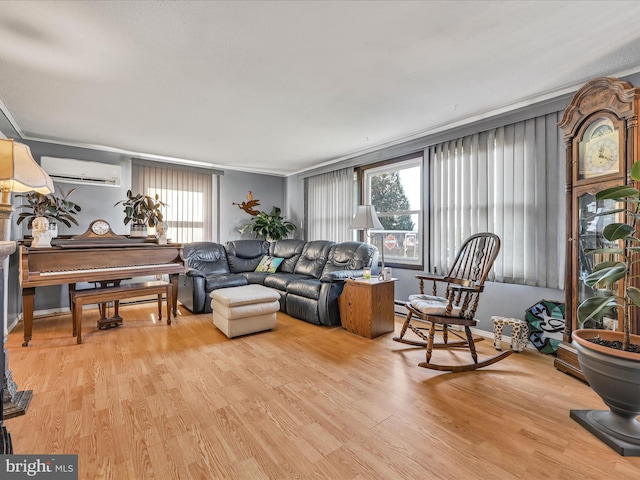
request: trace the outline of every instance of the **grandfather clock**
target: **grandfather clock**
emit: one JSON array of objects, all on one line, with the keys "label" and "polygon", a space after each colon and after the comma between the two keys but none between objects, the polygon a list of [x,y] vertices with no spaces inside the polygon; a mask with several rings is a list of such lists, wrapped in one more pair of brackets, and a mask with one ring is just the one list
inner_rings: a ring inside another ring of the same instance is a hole
[{"label": "grandfather clock", "polygon": [[[577,321],[577,307],[585,298],[596,295],[615,295],[620,292],[609,290],[595,290],[584,285],[583,280],[593,269],[594,265],[606,259],[593,254],[585,254],[585,250],[610,246],[602,234],[603,229],[612,219],[596,214],[616,207],[613,201],[595,201],[595,193],[605,188],[626,184],[630,181],[629,172],[635,160],[640,159],[638,148],[638,114],[640,103],[640,90],[629,83],[612,78],[597,78],[584,85],[574,96],[558,126],[563,129],[566,148],[566,225],[567,237],[565,284],[566,303],[563,341],[558,348],[555,366],[560,370],[585,380],[580,368],[575,349],[571,345],[571,332],[579,327]],[[590,328],[622,329],[622,311],[596,325],[587,325]],[[638,331],[639,321],[637,317],[633,321],[634,334]]]}]

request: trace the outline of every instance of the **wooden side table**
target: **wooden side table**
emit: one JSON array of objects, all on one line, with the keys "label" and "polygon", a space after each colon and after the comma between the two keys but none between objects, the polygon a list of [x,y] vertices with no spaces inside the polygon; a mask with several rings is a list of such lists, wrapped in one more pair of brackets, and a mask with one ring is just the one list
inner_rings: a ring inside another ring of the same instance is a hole
[{"label": "wooden side table", "polygon": [[342,327],[351,332],[367,338],[374,338],[383,334],[394,331],[394,284],[397,279],[381,280],[375,278],[369,279],[347,279],[342,293],[339,299],[339,305]]}]

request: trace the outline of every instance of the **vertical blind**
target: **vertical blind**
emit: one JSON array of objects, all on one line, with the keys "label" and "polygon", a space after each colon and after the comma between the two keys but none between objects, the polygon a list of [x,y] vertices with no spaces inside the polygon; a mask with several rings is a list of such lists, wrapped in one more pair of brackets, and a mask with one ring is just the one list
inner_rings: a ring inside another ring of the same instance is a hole
[{"label": "vertical blind", "polygon": [[353,231],[349,229],[354,212],[354,169],[351,167],[306,178],[307,196],[307,236],[310,241],[320,239],[341,242],[353,240]]},{"label": "vertical blind", "polygon": [[141,193],[154,197],[157,192],[160,200],[168,205],[163,210],[164,221],[168,228],[168,236],[172,241],[180,243],[187,243],[199,241],[211,241],[215,238],[214,225],[214,215],[215,209],[213,203],[213,174],[202,170],[191,169],[138,162],[134,160],[132,164],[132,190],[134,194]]},{"label": "vertical blind", "polygon": [[432,270],[442,273],[446,272],[454,257],[455,251],[469,235],[484,231],[496,233],[502,239],[502,248],[494,266],[495,281],[553,288],[562,288],[564,271],[565,228],[564,219],[564,147],[558,124],[560,111],[428,147],[431,181],[431,234],[430,253]]}]

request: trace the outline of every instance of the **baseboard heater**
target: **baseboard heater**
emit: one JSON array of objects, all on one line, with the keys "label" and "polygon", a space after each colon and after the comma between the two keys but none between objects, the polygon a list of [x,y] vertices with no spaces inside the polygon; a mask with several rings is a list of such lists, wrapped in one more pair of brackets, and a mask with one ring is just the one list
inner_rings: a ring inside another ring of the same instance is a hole
[{"label": "baseboard heater", "polygon": [[405,316],[408,312],[405,305],[406,301],[395,300],[394,303],[394,313],[397,315],[401,316]]}]

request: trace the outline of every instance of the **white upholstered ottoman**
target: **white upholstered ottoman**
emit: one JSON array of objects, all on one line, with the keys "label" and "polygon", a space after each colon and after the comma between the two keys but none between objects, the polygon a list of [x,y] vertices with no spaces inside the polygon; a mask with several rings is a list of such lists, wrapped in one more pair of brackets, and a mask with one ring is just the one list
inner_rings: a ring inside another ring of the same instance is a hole
[{"label": "white upholstered ottoman", "polygon": [[259,285],[247,285],[243,286],[219,289],[210,292],[213,321],[214,325],[229,338],[247,334],[271,329],[276,326],[276,313],[280,308],[280,294],[275,290]]}]

